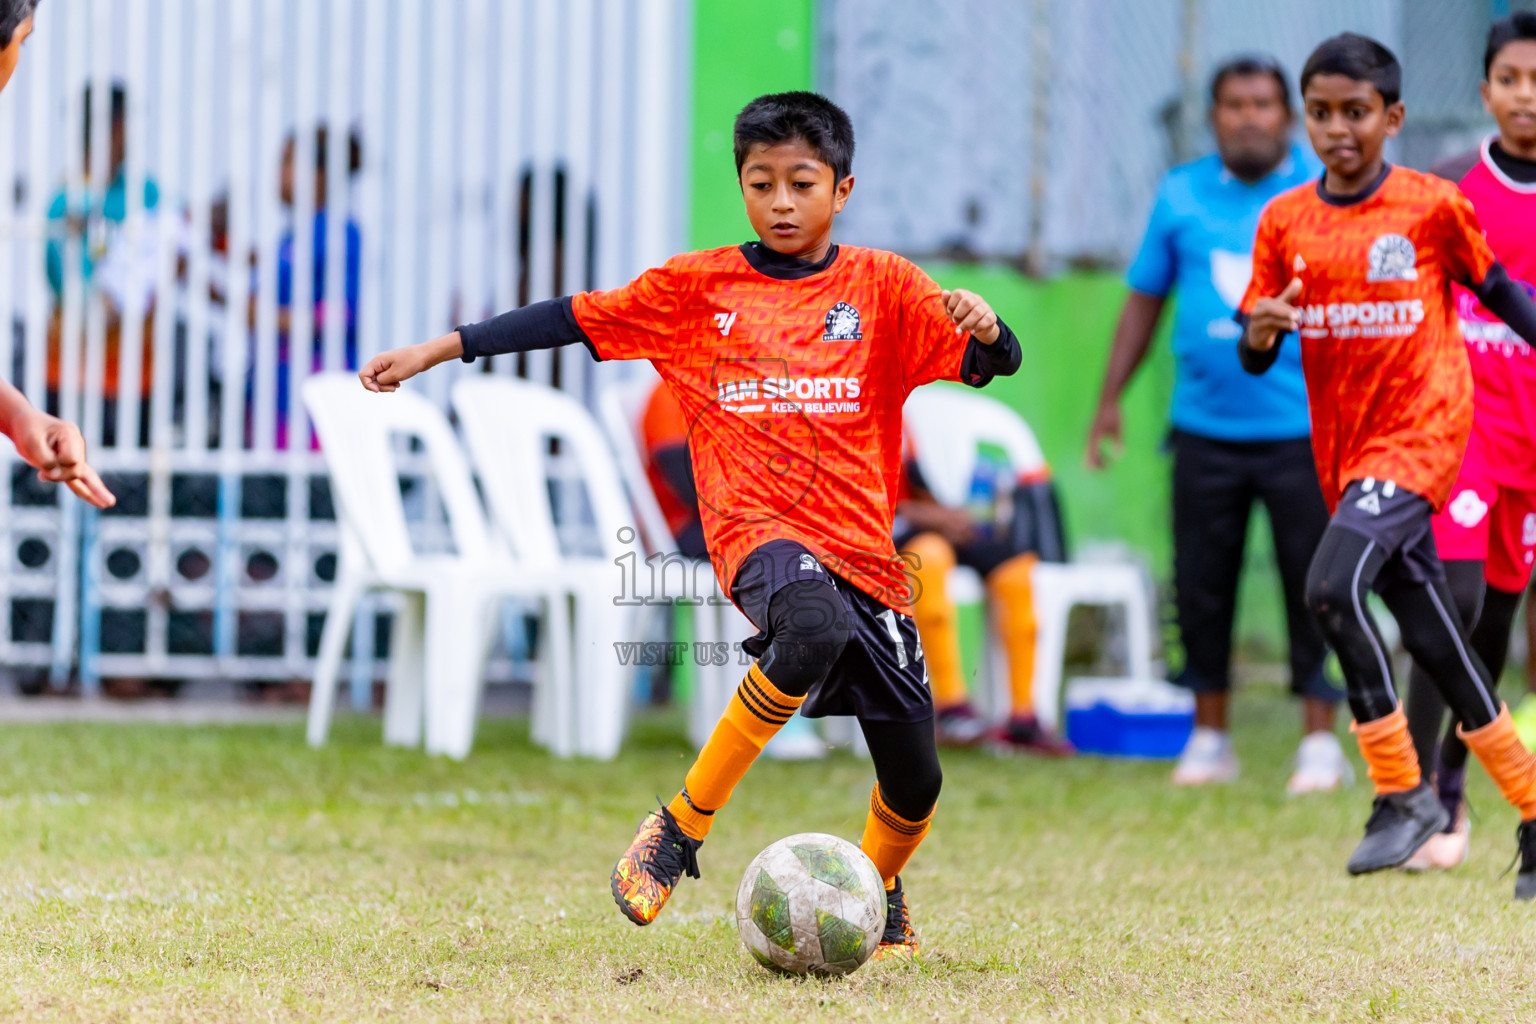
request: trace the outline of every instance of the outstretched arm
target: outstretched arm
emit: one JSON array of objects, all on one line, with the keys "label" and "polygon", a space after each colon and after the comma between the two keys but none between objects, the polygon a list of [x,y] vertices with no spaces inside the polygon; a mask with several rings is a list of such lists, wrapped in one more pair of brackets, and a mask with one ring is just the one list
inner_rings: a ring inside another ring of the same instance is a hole
[{"label": "outstretched arm", "polygon": [[1536,304],[1521,286],[1509,278],[1502,264],[1494,263],[1481,282],[1471,286],[1471,290],[1476,294],[1483,305],[1530,345],[1536,346]]},{"label": "outstretched arm", "polygon": [[460,326],[450,333],[420,344],[386,352],[374,357],[359,373],[363,386],[370,391],[389,392],[397,390],[399,383],[440,363],[457,358],[469,361],[481,356],[554,348],[578,342],[592,345],[572,313],[572,300],[568,297],[537,302],[499,315],[478,323]]},{"label": "outstretched arm", "polygon": [[1127,295],[1116,326],[1097,408],[1088,436],[1085,460],[1090,469],[1102,469],[1106,464],[1103,447],[1107,441],[1118,449],[1122,447],[1122,428],[1119,401],[1124,389],[1148,353],[1156,326],[1166,302],[1166,296],[1148,294],[1132,289]]},{"label": "outstretched arm", "polygon": [[6,381],[0,379],[0,431],[10,437],[22,459],[38,470],[39,480],[63,483],[80,498],[99,508],[111,507],[117,501],[86,460],[84,438],[74,425],[34,408],[22,393]]}]

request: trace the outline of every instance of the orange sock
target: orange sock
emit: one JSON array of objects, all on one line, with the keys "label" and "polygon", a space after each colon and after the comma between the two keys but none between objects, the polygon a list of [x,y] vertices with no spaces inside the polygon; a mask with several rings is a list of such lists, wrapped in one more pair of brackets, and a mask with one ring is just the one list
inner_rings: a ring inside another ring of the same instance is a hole
[{"label": "orange sock", "polygon": [[871,860],[881,875],[887,891],[894,889],[897,876],[928,833],[933,815],[932,811],[920,821],[909,821],[894,813],[884,801],[877,784],[872,791],[869,812],[860,848]]},{"label": "orange sock", "polygon": [[1377,795],[1408,791],[1419,785],[1421,778],[1420,768],[1410,735],[1405,714],[1400,706],[1386,716],[1364,724],[1352,723],[1351,730],[1356,736],[1361,753],[1367,765],[1368,775],[1374,781]]},{"label": "orange sock", "polygon": [[996,568],[986,579],[991,598],[994,628],[1006,652],[1013,716],[1033,715],[1033,682],[1035,662],[1036,622],[1033,604],[1032,569],[1037,560],[1035,555],[1026,554],[1013,557]]},{"label": "orange sock", "polygon": [[917,595],[913,605],[913,615],[926,660],[936,707],[942,709],[964,703],[968,698],[962,672],[957,610],[947,593],[947,576],[957,563],[953,547],[938,534],[929,532],[917,536],[903,546],[903,551],[917,556],[918,565],[910,570],[917,582]]},{"label": "orange sock", "polygon": [[708,833],[715,812],[726,804],[733,790],[765,745],[793,715],[806,698],[785,695],[772,685],[755,662],[750,668],[712,733],[686,775],[683,790],[667,805],[683,832],[692,838],[702,841]]},{"label": "orange sock", "polygon": [[1536,758],[1520,741],[1507,705],[1501,705],[1500,715],[1491,723],[1476,730],[1466,731],[1458,727],[1458,734],[1483,765],[1507,801],[1518,808],[1524,822],[1536,818]]}]

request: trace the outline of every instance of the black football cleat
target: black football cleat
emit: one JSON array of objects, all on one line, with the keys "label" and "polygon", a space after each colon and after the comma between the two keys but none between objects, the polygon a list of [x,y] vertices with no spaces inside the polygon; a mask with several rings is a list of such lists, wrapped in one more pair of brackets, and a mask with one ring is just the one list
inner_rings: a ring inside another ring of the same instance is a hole
[{"label": "black football cleat", "polygon": [[1536,820],[1522,822],[1518,827],[1517,834],[1519,865],[1515,888],[1515,900],[1526,901],[1536,898]]},{"label": "black football cleat", "polygon": [[883,959],[895,957],[910,958],[918,952],[918,939],[912,924],[899,876],[894,888],[887,891],[887,912],[885,928],[880,943],[873,955],[873,959]]},{"label": "black football cleat", "polygon": [[1350,874],[1358,875],[1397,866],[1407,861],[1428,838],[1448,826],[1449,818],[1434,789],[1422,781],[1418,786],[1408,791],[1382,795],[1375,798],[1372,812],[1365,826],[1365,835],[1349,859],[1347,867]]}]

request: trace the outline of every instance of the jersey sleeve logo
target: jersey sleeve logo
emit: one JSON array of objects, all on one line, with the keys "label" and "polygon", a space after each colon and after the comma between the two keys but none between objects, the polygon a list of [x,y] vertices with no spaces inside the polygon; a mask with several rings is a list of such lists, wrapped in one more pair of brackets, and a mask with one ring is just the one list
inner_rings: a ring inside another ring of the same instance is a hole
[{"label": "jersey sleeve logo", "polygon": [[1416,267],[1416,249],[1409,239],[1401,235],[1390,233],[1378,237],[1371,246],[1368,257],[1369,265],[1367,280],[1371,282],[1388,281],[1413,281],[1418,279]]},{"label": "jersey sleeve logo", "polygon": [[822,341],[862,340],[860,316],[859,311],[847,302],[839,301],[827,313],[825,319],[825,330]]}]

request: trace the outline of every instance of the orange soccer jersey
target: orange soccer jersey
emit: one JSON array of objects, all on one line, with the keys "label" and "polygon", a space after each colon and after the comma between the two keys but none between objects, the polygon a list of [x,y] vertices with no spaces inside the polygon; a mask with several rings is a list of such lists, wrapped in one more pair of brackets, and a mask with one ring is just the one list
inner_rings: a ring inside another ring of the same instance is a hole
[{"label": "orange soccer jersey", "polygon": [[617,290],[576,294],[571,309],[600,359],[649,358],[676,396],[690,425],[689,440],[705,535],[717,574],[726,593],[744,556],[767,541],[782,538],[798,541],[822,558],[827,567],[885,603],[904,611],[910,606],[910,585],[892,542],[893,511],[900,473],[902,403],[912,388],[937,379],[958,379],[969,335],[960,335],[945,314],[939,287],[915,265],[889,252],[841,245],[827,268],[785,281],[755,268],[738,246],[679,255]]},{"label": "orange soccer jersey", "polygon": [[1312,440],[1321,486],[1331,511],[1350,481],[1368,478],[1393,481],[1441,508],[1455,480],[1471,429],[1473,389],[1468,360],[1459,332],[1451,283],[1480,284],[1495,261],[1468,200],[1452,182],[1394,166],[1364,197],[1325,198],[1317,181],[1291,190],[1273,199],[1261,214],[1253,255],[1253,276],[1240,308],[1247,315],[1260,297],[1277,296],[1294,276],[1303,281],[1301,347],[1312,422]]}]

